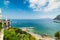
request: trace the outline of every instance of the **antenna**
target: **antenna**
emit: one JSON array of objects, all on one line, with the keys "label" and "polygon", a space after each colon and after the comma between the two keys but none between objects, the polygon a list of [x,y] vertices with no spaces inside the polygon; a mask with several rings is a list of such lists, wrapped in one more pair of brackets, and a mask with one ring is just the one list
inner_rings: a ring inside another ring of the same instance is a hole
[{"label": "antenna", "polygon": [[1,7],[0,9],[0,13],[2,13]]}]

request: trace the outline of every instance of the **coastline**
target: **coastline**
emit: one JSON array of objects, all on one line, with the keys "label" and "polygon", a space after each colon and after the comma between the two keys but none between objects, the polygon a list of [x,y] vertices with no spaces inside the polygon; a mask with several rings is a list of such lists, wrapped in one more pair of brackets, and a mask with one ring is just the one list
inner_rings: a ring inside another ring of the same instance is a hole
[{"label": "coastline", "polygon": [[19,28],[22,29],[24,31],[25,31],[30,34],[36,38],[36,40],[55,40],[55,39],[47,35],[43,35],[43,38],[41,35],[33,33],[34,32],[29,32],[29,30],[31,29],[27,28],[23,27],[25,28]]}]

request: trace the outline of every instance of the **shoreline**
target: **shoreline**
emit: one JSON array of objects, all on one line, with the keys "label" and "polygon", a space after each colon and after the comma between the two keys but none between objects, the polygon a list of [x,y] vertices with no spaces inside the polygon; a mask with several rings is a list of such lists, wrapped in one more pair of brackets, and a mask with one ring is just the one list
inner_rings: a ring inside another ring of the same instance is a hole
[{"label": "shoreline", "polygon": [[43,35],[43,38],[41,35],[33,33],[34,32],[29,32],[29,30],[31,29],[27,28],[23,27],[25,28],[19,28],[22,29],[24,31],[25,31],[30,34],[36,38],[36,40],[55,40],[55,39],[47,35]]}]

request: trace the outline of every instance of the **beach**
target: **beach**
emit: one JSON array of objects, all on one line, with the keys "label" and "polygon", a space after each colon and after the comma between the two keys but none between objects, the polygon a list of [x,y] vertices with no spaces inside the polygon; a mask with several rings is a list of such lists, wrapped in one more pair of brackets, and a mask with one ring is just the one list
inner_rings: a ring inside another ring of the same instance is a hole
[{"label": "beach", "polygon": [[19,28],[24,27],[22,28],[27,27],[33,27],[32,31],[33,30],[32,32],[34,32],[38,34],[48,34],[52,36],[54,36],[54,34],[58,31],[60,31],[60,23],[56,23],[52,21],[54,20],[48,19],[29,19],[31,20],[25,19],[26,20],[20,19],[12,19],[11,22],[11,26],[15,28]]},{"label": "beach", "polygon": [[49,36],[46,36],[42,37],[41,35],[33,33],[34,32],[27,32],[31,29],[25,28],[20,28],[24,31],[25,31],[30,34],[36,38],[36,40],[55,40],[55,39]]}]

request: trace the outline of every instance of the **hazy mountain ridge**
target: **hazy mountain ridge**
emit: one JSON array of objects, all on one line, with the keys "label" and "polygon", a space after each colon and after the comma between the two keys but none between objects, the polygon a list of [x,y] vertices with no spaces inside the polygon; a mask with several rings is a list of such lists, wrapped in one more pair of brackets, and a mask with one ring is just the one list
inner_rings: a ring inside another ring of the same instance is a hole
[{"label": "hazy mountain ridge", "polygon": [[57,15],[56,19],[55,17],[54,20],[60,20],[60,15]]}]

